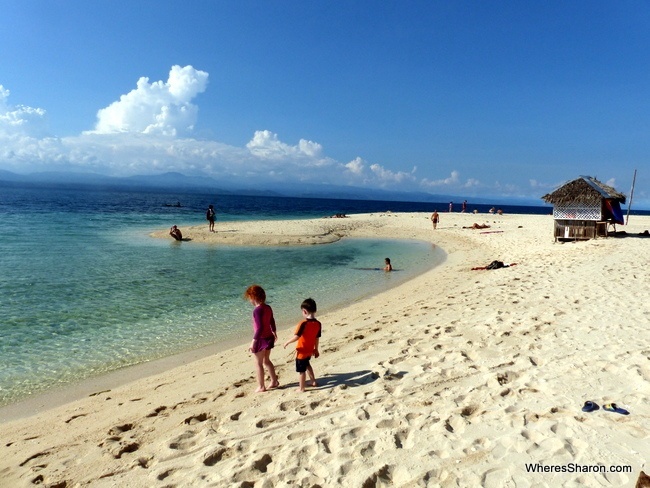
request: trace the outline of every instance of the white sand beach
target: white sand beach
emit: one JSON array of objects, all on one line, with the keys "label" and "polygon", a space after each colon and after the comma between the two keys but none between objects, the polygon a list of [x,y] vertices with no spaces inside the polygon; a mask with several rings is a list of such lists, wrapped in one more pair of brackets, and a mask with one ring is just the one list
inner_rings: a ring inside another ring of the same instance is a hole
[{"label": "white sand beach", "polygon": [[[274,487],[278,486],[323,487],[615,487],[634,486],[640,470],[650,471],[650,281],[648,277],[650,239],[635,235],[650,228],[650,217],[631,216],[626,237],[554,243],[552,216],[445,214],[435,232],[426,213],[384,213],[304,221],[217,223],[217,233],[209,233],[207,227],[181,227],[188,246],[195,242],[250,245],[315,244],[351,236],[405,238],[429,241],[448,252],[445,263],[398,287],[319,317],[323,325],[320,357],[312,361],[320,386],[297,393],[292,349],[275,348],[271,356],[279,373],[281,388],[256,394],[252,358],[246,350],[248,342],[168,370],[149,371],[146,376],[43,410],[38,401],[0,410],[0,487],[38,486],[57,487]],[[496,270],[470,270],[495,260],[517,265]],[[280,341],[287,340],[295,323],[281,324]],[[631,412],[626,416],[602,408],[611,402]],[[582,412],[584,401],[596,402],[599,410]],[[529,472],[526,465],[545,465],[546,472]],[[599,466],[625,472],[588,472]],[[485,229],[468,229],[474,222],[490,225]],[[168,239],[167,229],[156,234]]]}]

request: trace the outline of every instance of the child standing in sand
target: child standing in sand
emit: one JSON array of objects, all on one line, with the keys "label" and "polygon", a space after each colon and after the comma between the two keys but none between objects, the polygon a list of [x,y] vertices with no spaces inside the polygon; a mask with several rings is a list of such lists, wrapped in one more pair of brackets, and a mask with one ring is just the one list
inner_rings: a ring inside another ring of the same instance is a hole
[{"label": "child standing in sand", "polygon": [[278,381],[274,366],[270,359],[270,353],[277,339],[276,326],[272,310],[270,306],[265,303],[266,299],[266,295],[264,289],[258,285],[251,285],[244,294],[244,298],[250,301],[254,307],[252,320],[254,335],[249,350],[255,357],[255,363],[258,386],[256,392],[266,392],[265,379],[265,368],[267,369],[271,378],[270,388],[274,388],[280,385]]},{"label": "child standing in sand", "polygon": [[311,357],[318,358],[319,356],[318,346],[321,335],[321,324],[314,316],[317,310],[316,302],[311,298],[307,298],[301,305],[301,310],[303,315],[303,319],[297,326],[294,332],[294,336],[284,344],[284,348],[293,342],[297,342],[296,349],[296,370],[299,374],[299,391],[304,392],[306,385],[306,375],[309,374],[311,387],[316,387],[317,385],[313,369],[310,364]]}]

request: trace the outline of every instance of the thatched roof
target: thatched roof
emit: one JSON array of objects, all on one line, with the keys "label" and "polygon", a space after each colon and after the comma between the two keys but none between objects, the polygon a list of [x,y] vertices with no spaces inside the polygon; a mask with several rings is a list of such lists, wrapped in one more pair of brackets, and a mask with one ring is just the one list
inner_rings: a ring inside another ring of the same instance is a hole
[{"label": "thatched roof", "polygon": [[584,204],[592,205],[600,203],[604,199],[609,199],[617,201],[624,204],[626,199],[625,195],[616,191],[614,188],[604,184],[593,177],[585,176],[579,178],[571,181],[563,185],[553,192],[545,195],[541,198],[546,202],[555,205]]}]

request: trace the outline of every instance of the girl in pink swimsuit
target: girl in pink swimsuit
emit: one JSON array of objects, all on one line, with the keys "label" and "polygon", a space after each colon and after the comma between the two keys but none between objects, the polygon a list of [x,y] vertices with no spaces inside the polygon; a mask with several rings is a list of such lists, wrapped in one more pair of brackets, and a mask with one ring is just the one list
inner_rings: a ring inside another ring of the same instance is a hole
[{"label": "girl in pink swimsuit", "polygon": [[266,304],[266,295],[264,289],[258,285],[251,285],[244,294],[244,298],[251,302],[254,307],[252,318],[253,331],[254,335],[249,350],[254,355],[258,387],[256,392],[262,392],[266,391],[265,380],[265,369],[268,370],[271,380],[270,388],[274,388],[280,385],[278,381],[274,366],[270,359],[270,353],[277,339],[276,326],[272,310],[270,306]]}]

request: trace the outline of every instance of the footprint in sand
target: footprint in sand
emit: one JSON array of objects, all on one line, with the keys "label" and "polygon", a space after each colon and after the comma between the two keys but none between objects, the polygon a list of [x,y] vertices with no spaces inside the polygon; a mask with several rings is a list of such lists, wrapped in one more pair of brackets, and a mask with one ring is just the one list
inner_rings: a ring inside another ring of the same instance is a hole
[{"label": "footprint in sand", "polygon": [[41,458],[41,457],[49,455],[51,453],[48,451],[44,451],[33,455],[29,457],[21,463],[20,462],[19,466],[22,467],[28,464],[33,460]]},{"label": "footprint in sand", "polygon": [[159,414],[163,412],[168,408],[165,406],[161,406],[159,407],[158,407],[151,413],[146,416],[148,418],[155,417],[159,415]]},{"label": "footprint in sand", "polygon": [[85,414],[81,414],[75,415],[66,420],[65,423],[68,424],[72,421],[78,418],[87,416],[87,414],[83,413]]},{"label": "footprint in sand", "polygon": [[196,433],[192,431],[186,431],[172,440],[168,446],[170,449],[177,450],[186,450],[190,449],[195,446],[197,442],[194,438],[196,435]]},{"label": "footprint in sand", "polygon": [[116,459],[121,459],[124,454],[136,452],[140,448],[140,444],[136,442],[131,439],[124,440],[118,436],[114,436],[108,438],[102,443],[98,446],[105,447],[112,456]]},{"label": "footprint in sand", "polygon": [[470,418],[476,415],[480,408],[478,405],[468,405],[462,409],[461,413],[460,413],[462,417],[466,418]]},{"label": "footprint in sand", "polygon": [[380,469],[376,470],[373,474],[368,477],[361,486],[366,487],[389,486],[393,485],[393,480],[392,475],[393,467],[388,465],[383,465]]},{"label": "footprint in sand", "polygon": [[291,400],[293,401],[288,401],[280,403],[279,407],[280,411],[292,411],[297,409],[297,407],[301,406],[303,403],[299,401]]},{"label": "footprint in sand", "polygon": [[221,447],[213,451],[212,451],[204,458],[203,463],[206,466],[211,467],[223,460],[231,457],[232,453],[228,448]]},{"label": "footprint in sand", "polygon": [[211,416],[207,413],[202,413],[197,415],[196,415],[186,418],[184,421],[185,424],[190,425],[198,423],[202,423],[211,418]]},{"label": "footprint in sand", "polygon": [[376,455],[375,448],[376,442],[374,440],[363,442],[354,448],[358,451],[362,458],[371,458]]},{"label": "footprint in sand", "polygon": [[162,481],[166,479],[170,476],[175,472],[176,472],[176,469],[169,469],[159,474],[156,478],[160,481]]},{"label": "footprint in sand", "polygon": [[274,423],[282,419],[278,418],[269,418],[267,419],[263,419],[257,422],[255,425],[258,428],[265,428]]},{"label": "footprint in sand", "polygon": [[116,436],[125,432],[127,432],[133,429],[134,428],[134,424],[129,423],[111,428],[108,432],[109,435]]},{"label": "footprint in sand", "polygon": [[268,454],[264,454],[261,458],[257,460],[253,463],[253,467],[257,470],[263,473],[267,472],[267,468],[270,463],[272,463],[272,459],[270,455]]}]

